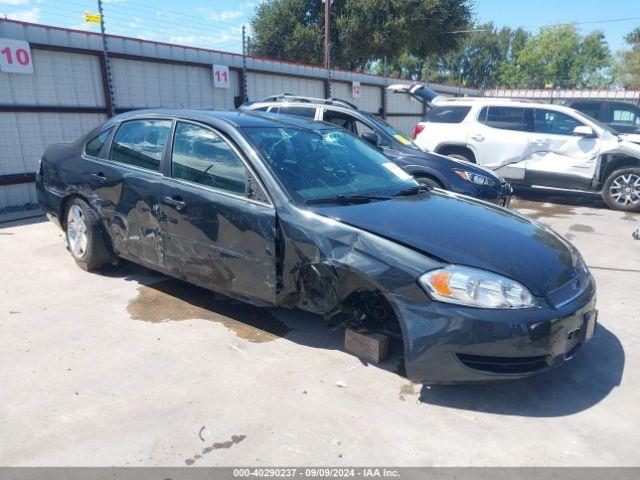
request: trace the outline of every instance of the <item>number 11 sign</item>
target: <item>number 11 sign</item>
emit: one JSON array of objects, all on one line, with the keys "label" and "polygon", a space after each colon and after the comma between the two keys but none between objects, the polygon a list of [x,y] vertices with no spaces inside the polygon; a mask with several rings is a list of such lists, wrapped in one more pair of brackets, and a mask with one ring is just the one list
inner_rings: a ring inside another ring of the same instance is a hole
[{"label": "number 11 sign", "polygon": [[229,88],[230,86],[229,68],[225,65],[213,65],[214,86],[218,88]]},{"label": "number 11 sign", "polygon": [[33,65],[29,43],[25,41],[2,38],[0,38],[0,71],[8,73],[33,74]]}]

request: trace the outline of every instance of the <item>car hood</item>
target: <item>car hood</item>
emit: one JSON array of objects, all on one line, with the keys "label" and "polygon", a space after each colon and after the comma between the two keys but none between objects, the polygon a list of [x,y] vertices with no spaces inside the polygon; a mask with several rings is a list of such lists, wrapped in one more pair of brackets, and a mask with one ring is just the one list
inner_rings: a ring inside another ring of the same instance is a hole
[{"label": "car hood", "polygon": [[471,266],[501,274],[524,284],[536,295],[543,295],[565,283],[575,276],[579,258],[577,251],[565,240],[550,229],[534,220],[488,203],[475,200],[448,192],[435,191],[424,194],[354,205],[316,205],[309,207],[314,212],[397,242],[448,263]]},{"label": "car hood", "polygon": [[505,181],[502,177],[491,170],[476,164],[472,164],[467,162],[431,152],[411,152],[403,151],[403,154],[400,160],[408,164],[414,163],[419,165],[421,161],[427,161],[431,165],[437,165],[439,169],[448,167],[452,169],[455,168],[486,176],[487,177],[492,179],[499,184]]}]

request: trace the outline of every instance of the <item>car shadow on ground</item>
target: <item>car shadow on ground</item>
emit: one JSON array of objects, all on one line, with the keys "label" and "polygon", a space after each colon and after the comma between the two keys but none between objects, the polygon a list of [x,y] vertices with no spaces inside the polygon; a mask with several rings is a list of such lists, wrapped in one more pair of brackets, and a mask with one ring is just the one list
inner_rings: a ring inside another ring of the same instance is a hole
[{"label": "car shadow on ground", "polygon": [[453,408],[497,414],[539,417],[552,417],[570,415],[587,409],[600,402],[616,387],[620,385],[625,363],[625,353],[620,341],[610,330],[600,324],[591,341],[583,346],[570,361],[556,369],[527,379],[483,384],[440,386],[423,386],[419,399],[425,403]]},{"label": "car shadow on ground", "polygon": [[[604,399],[621,381],[625,362],[624,350],[616,335],[600,324],[591,342],[583,346],[569,362],[559,368],[528,379],[479,384],[451,385],[414,386],[420,391],[419,401],[426,404],[496,414],[540,417],[551,417],[569,415],[589,408]],[[337,325],[327,325],[322,317],[297,310],[258,307],[232,299],[182,281],[173,279],[128,262],[115,266],[106,267],[101,274],[138,282],[138,297],[129,302],[128,311],[132,319],[157,323],[200,319],[220,323],[246,341],[261,343],[281,338],[309,348],[344,351],[344,327]],[[382,364],[370,364],[361,360],[368,368],[378,368],[404,376],[401,341],[391,340],[391,356]]]}]

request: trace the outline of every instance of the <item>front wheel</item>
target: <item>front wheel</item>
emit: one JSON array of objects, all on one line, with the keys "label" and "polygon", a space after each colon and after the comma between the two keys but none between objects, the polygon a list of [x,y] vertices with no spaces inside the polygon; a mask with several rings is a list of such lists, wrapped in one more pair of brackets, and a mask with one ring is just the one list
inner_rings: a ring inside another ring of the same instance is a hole
[{"label": "front wheel", "polygon": [[444,188],[437,180],[432,177],[428,176],[414,176],[415,180],[421,185],[429,186],[435,188]]},{"label": "front wheel", "polygon": [[602,192],[603,199],[609,208],[624,211],[640,211],[640,167],[630,167],[617,170],[610,174],[605,183]]},{"label": "front wheel", "polygon": [[98,218],[96,214],[86,202],[79,198],[74,198],[67,208],[65,229],[69,251],[78,265],[85,270],[90,271],[96,270],[106,264],[109,260],[109,255],[101,232]]}]

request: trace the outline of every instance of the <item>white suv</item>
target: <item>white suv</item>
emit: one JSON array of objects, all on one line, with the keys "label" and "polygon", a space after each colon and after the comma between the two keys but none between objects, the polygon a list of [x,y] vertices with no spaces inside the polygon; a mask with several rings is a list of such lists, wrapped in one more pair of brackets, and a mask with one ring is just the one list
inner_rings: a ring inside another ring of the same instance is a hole
[{"label": "white suv", "polygon": [[409,94],[431,106],[422,121],[416,125],[414,132],[415,141],[421,148],[487,166],[513,183],[569,189],[600,192],[608,207],[628,211],[640,211],[640,145],[622,140],[613,129],[576,110],[558,105],[493,98],[447,98],[439,96],[423,85],[393,85],[387,88],[395,92]]}]

